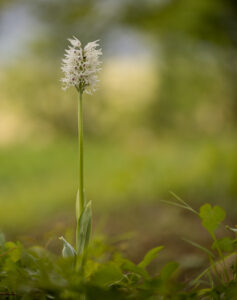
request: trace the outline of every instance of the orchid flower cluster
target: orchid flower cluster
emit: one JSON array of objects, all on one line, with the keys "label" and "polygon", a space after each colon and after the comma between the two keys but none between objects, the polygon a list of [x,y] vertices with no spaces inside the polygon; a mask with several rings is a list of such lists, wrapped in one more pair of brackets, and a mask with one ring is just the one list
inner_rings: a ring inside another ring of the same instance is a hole
[{"label": "orchid flower cluster", "polygon": [[85,92],[91,95],[96,89],[98,81],[98,73],[101,69],[101,63],[99,58],[102,54],[101,49],[98,49],[98,40],[89,43],[83,48],[80,41],[74,36],[73,39],[69,39],[70,45],[66,52],[65,57],[62,61],[62,70],[64,74],[64,78],[61,80],[63,84],[63,89],[66,89],[73,85],[81,93]]}]

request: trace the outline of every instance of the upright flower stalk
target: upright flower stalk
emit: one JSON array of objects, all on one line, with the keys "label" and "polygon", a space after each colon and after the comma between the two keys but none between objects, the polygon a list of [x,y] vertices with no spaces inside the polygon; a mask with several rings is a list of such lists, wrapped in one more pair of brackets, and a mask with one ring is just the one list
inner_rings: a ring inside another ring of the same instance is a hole
[{"label": "upright flower stalk", "polygon": [[[79,182],[78,187],[79,187],[78,191],[79,195],[79,205],[80,211],[83,211],[84,207],[84,161],[83,157],[84,159],[83,138],[83,107],[82,96],[82,92],[79,92],[78,99],[78,139],[79,159]],[[79,215],[77,211],[77,216]],[[78,206],[76,209],[78,210]]]},{"label": "upright flower stalk", "polygon": [[78,93],[78,138],[79,160],[79,173],[78,190],[76,202],[76,217],[77,221],[76,240],[76,251],[62,236],[61,240],[64,242],[63,256],[75,256],[76,258],[82,256],[81,260],[83,263],[85,256],[85,251],[88,245],[90,236],[91,226],[91,202],[86,202],[85,198],[84,183],[84,170],[83,147],[83,93],[91,94],[96,91],[98,80],[98,73],[101,69],[101,63],[99,58],[102,54],[101,49],[98,49],[98,41],[90,42],[83,48],[80,41],[75,36],[73,39],[69,39],[70,45],[66,51],[64,59],[62,61],[62,69],[64,76],[61,81],[62,81],[64,90],[72,86],[75,87]]}]

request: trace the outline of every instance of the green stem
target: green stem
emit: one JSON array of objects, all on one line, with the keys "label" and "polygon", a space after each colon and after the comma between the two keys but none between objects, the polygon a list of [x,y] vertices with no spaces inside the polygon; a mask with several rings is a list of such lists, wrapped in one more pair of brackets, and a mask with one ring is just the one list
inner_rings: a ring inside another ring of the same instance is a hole
[{"label": "green stem", "polygon": [[78,100],[78,137],[79,157],[79,192],[80,210],[80,214],[83,210],[84,208],[84,174],[83,155],[83,114],[82,97],[82,93],[80,90]]},{"label": "green stem", "polygon": [[79,89],[78,92],[78,142],[79,168],[79,172],[78,191],[76,203],[76,214],[77,218],[76,239],[76,248],[78,252],[79,239],[78,241],[79,235],[79,219],[82,212],[84,208],[84,176],[83,155],[83,112],[82,93]]},{"label": "green stem", "polygon": [[[218,244],[218,242],[216,238],[215,234],[212,234],[212,237],[216,245],[217,250],[220,258],[223,264],[224,273],[223,277],[225,280],[224,276],[225,274],[226,280],[226,281],[230,280],[227,268],[225,263],[225,259],[223,254]],[[222,283],[225,284],[225,282]]]}]

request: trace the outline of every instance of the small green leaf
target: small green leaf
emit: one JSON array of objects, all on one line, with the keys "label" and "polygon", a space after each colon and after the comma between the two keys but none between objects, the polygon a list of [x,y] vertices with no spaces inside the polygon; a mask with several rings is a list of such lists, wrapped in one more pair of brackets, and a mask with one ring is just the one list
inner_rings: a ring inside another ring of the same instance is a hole
[{"label": "small green leaf", "polygon": [[78,231],[78,247],[77,251],[79,255],[82,254],[87,247],[89,243],[90,236],[91,230],[92,215],[91,206],[91,200],[86,206],[82,212],[78,222],[77,226],[79,226]]},{"label": "small green leaf", "polygon": [[177,269],[179,265],[178,263],[174,262],[170,262],[168,263],[162,268],[161,272],[160,276],[161,274],[161,279],[164,281],[166,281],[170,279],[170,278]]},{"label": "small green leaf", "polygon": [[199,297],[207,295],[209,292],[212,292],[212,288],[204,288],[198,291],[198,296],[201,296]]},{"label": "small green leaf", "polygon": [[100,286],[107,286],[115,283],[121,280],[123,277],[122,271],[120,269],[115,263],[111,262],[108,263],[103,265],[94,273],[94,274],[91,279],[93,283],[94,284]]},{"label": "small green leaf", "polygon": [[6,244],[5,242],[5,247],[8,253],[8,257],[14,262],[16,262],[20,260],[22,251],[22,247],[18,242],[17,244],[12,242],[7,242]]},{"label": "small green leaf", "polygon": [[226,252],[230,252],[234,251],[234,246],[235,240],[234,240],[229,237],[226,237],[215,241],[214,242],[212,246],[212,247],[214,250],[218,250],[219,247],[222,251]]},{"label": "small green leaf", "polygon": [[225,212],[221,207],[217,206],[215,206],[212,208],[210,204],[204,204],[200,209],[200,218],[202,219],[202,223],[203,227],[207,229],[210,234],[213,235],[215,230],[217,229],[220,224],[225,218]]},{"label": "small green leaf", "polygon": [[138,265],[138,266],[142,268],[146,268],[154,259],[156,259],[157,256],[160,251],[164,248],[163,246],[159,246],[159,247],[154,248],[149,251],[148,252],[143,259]]},{"label": "small green leaf", "polygon": [[121,270],[127,274],[136,274],[136,275],[147,279],[149,278],[149,274],[148,273],[145,269],[140,267],[133,262],[128,259],[125,258],[121,255],[117,253],[116,254],[114,257],[114,261],[118,267],[119,266],[121,269]]},{"label": "small green leaf", "polygon": [[145,269],[139,266],[138,266],[129,260],[125,259],[124,260],[122,266],[121,266],[123,270],[128,272],[136,274],[144,278],[148,279],[149,277],[149,275]]},{"label": "small green leaf", "polygon": [[58,238],[61,240],[62,240],[63,244],[62,256],[65,258],[70,257],[74,257],[76,256],[76,252],[72,245],[66,241],[67,240],[63,237]]}]

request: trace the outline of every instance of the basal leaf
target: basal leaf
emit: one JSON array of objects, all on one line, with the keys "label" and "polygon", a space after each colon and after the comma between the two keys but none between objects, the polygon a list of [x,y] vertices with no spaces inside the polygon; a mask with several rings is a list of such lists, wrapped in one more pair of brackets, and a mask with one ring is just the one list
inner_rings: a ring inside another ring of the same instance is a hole
[{"label": "basal leaf", "polygon": [[58,239],[62,240],[63,244],[62,256],[65,258],[70,257],[74,257],[76,256],[76,252],[73,246],[69,243],[68,243],[64,237],[61,237]]},{"label": "basal leaf", "polygon": [[91,230],[91,221],[92,217],[91,206],[91,200],[86,206],[82,212],[77,226],[79,226],[78,231],[77,229],[78,235],[78,247],[77,251],[79,255],[82,254],[87,247],[89,242]]},{"label": "basal leaf", "polygon": [[138,266],[142,268],[146,268],[154,259],[156,259],[157,256],[160,251],[164,248],[163,246],[159,246],[159,247],[154,248],[149,251],[148,252],[143,259],[138,265]]},{"label": "basal leaf", "polygon": [[212,208],[210,204],[204,204],[200,209],[200,218],[202,219],[202,223],[203,227],[207,229],[210,234],[213,235],[215,230],[217,229],[220,224],[225,218],[225,212],[221,207],[217,206],[215,206]]}]

